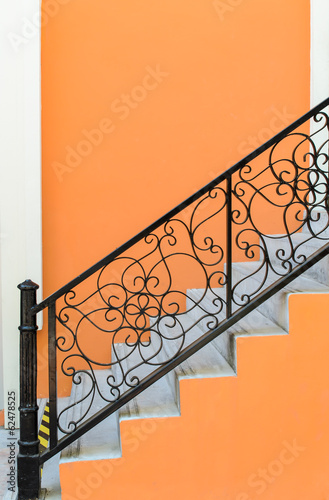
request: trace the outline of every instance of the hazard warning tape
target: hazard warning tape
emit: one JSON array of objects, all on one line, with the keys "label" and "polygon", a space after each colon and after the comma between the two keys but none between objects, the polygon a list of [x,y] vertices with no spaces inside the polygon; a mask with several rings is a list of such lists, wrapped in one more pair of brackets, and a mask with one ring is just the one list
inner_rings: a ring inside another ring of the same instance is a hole
[{"label": "hazard warning tape", "polygon": [[[39,449],[41,453],[47,449],[48,447],[50,433],[49,426],[49,402],[47,402],[45,408],[40,426],[38,436],[40,443]],[[41,475],[42,477],[43,464],[41,467]]]}]

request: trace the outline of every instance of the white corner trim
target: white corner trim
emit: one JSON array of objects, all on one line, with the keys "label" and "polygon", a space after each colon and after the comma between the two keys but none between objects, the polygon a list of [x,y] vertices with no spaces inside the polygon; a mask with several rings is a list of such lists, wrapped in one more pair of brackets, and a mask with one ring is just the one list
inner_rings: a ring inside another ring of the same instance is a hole
[{"label": "white corner trim", "polygon": [[[31,36],[25,27],[34,14],[40,12],[41,0],[18,0],[11,2],[0,0],[2,11],[6,13],[0,20],[1,47],[0,104],[1,111],[0,128],[0,149],[1,153],[0,184],[0,293],[1,306],[0,337],[0,409],[4,407],[6,416],[7,391],[16,390],[16,405],[18,408],[19,394],[19,292],[16,285],[29,278],[41,285],[42,280],[41,199],[41,98],[40,29]],[[40,301],[42,292],[37,296]]]},{"label": "white corner trim", "polygon": [[311,104],[311,108],[318,104],[329,96],[329,12],[329,0],[311,0]]}]

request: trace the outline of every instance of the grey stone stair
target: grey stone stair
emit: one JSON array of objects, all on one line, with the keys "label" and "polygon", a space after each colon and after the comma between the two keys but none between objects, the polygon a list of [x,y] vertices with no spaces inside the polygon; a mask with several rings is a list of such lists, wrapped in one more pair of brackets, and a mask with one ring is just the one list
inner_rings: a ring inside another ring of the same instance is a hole
[{"label": "grey stone stair", "polygon": [[[309,220],[307,224],[303,225],[302,229],[302,233],[310,234],[317,237],[317,238],[321,238],[325,240],[329,238],[329,216],[328,212],[324,209],[315,209],[310,213],[312,220]],[[305,213],[304,216],[305,218]]]},{"label": "grey stone stair", "polygon": [[[236,340],[238,337],[272,335],[283,335],[288,332],[282,328],[270,319],[262,314],[259,310],[254,310],[220,335],[211,342],[230,364],[236,372],[237,368],[236,351]],[[217,296],[221,296],[225,300],[225,289],[216,289],[213,291],[209,291],[205,294],[203,290],[193,289],[188,292],[189,299],[193,300],[193,304],[199,304],[199,307],[195,307],[191,312],[197,320],[200,314],[200,307],[203,314],[203,310],[216,313],[216,304]],[[216,316],[220,321],[224,321],[226,317],[226,310],[224,309]]]},{"label": "grey stone stair", "polygon": [[[212,342],[205,346],[181,364],[176,367],[174,371],[179,380],[185,378],[200,378],[211,377],[234,376],[235,372],[232,365],[227,361],[216,345]],[[180,351],[181,344],[179,340],[173,340],[164,344],[163,353],[164,361],[175,357]],[[210,329],[208,328],[201,328],[197,323],[186,335],[186,341],[183,346],[186,347],[199,338]],[[172,332],[168,327],[161,330],[169,336]],[[185,320],[187,324],[187,318],[190,319],[190,316],[187,312]]]},{"label": "grey stone stair", "polygon": [[[104,420],[99,424],[65,449],[61,455],[61,463],[79,460],[93,460],[109,458],[116,458],[121,456],[120,428],[118,423],[124,419],[175,416],[179,415],[179,409],[176,401],[175,390],[166,377],[164,377],[157,382],[112,415]],[[79,421],[91,406],[88,416],[93,415],[107,404],[103,397],[109,401],[116,399],[110,396],[111,388],[107,382],[108,377],[114,376],[116,381],[122,383],[122,372],[126,374],[131,370],[127,378],[127,383],[123,382],[120,386],[121,393],[127,392],[133,385],[134,376],[141,380],[160,365],[151,343],[142,349],[142,356],[151,363],[140,365],[142,359],[138,350],[134,350],[125,344],[116,344],[112,360],[114,363],[113,370],[100,370],[94,371],[98,388],[92,401],[90,397],[79,403],[89,391],[91,386],[90,379],[90,372],[81,374],[81,384],[72,384],[72,390],[69,405],[72,405],[66,415],[66,430],[70,430],[70,421]],[[122,360],[119,364],[115,365],[118,359]]]},{"label": "grey stone stair", "polygon": [[[79,460],[95,460],[104,458],[106,456],[109,458],[116,458],[121,456],[121,445],[120,438],[118,414],[116,413],[104,420],[93,429],[85,434],[66,448],[61,452],[61,463]],[[105,402],[96,390],[94,396],[86,399],[81,403],[77,404],[89,391],[91,386],[90,378],[87,374],[81,373],[81,384],[72,384],[72,389],[69,405],[74,405],[66,412],[65,419],[65,430],[70,431],[74,427],[69,423],[72,421],[78,422],[87,411],[89,406],[92,405],[89,416],[94,414],[105,406]],[[110,370],[98,370],[96,374],[97,384],[100,392],[105,394],[107,377],[111,374]]]},{"label": "grey stone stair", "polygon": [[[287,294],[291,293],[314,292],[327,293],[329,289],[326,285],[315,280],[301,275],[284,288],[278,292],[256,309],[263,314],[263,315],[287,331],[288,329],[288,320],[287,309],[285,306]],[[248,295],[252,292],[257,291],[260,287],[264,288],[271,285],[283,275],[281,268],[275,268],[275,271],[269,269],[269,273],[264,283],[265,275],[265,269],[261,267],[260,262],[254,262],[234,263],[232,269],[233,283],[237,285],[235,292],[235,299],[242,304],[244,295]]]},{"label": "grey stone stair", "polygon": [[[308,258],[315,252],[329,242],[329,234],[327,239],[318,239],[314,238],[306,231],[304,232],[296,233],[292,235],[290,240],[283,235],[274,237],[268,240],[269,258],[271,263],[278,268],[287,269],[285,262],[287,260],[293,267],[303,262],[304,258]],[[329,258],[328,256],[307,270],[304,274],[305,276],[325,284],[329,284]]]},{"label": "grey stone stair", "polygon": [[[179,408],[177,404],[175,389],[170,381],[171,377],[169,375],[163,377],[132,400],[120,409],[120,420],[124,419],[139,418],[150,418],[158,416],[175,416],[179,415]],[[156,338],[153,338],[149,345],[146,344],[138,349],[129,347],[125,344],[116,344],[115,349],[117,356],[113,356],[113,361],[120,358],[122,369],[118,370],[118,365],[113,367],[118,381],[122,379],[122,370],[126,375],[126,379],[128,383],[123,383],[121,389],[122,394],[134,386],[134,377],[138,377],[140,381],[162,365],[161,356],[158,352],[160,346],[157,345]]]},{"label": "grey stone stair", "polygon": [[[59,468],[60,456],[61,455],[57,454],[44,464],[43,468],[42,481],[42,494],[40,499],[46,498],[50,500],[58,500],[62,498],[61,493],[61,487],[60,483]],[[70,404],[70,397],[65,398],[58,398],[58,411],[61,411]],[[38,401],[39,411],[39,426],[40,426],[47,399],[42,399]],[[62,438],[62,434],[60,431],[58,438]]]},{"label": "grey stone stair", "polygon": [[[179,380],[186,378],[235,376],[237,371],[236,348],[236,338],[257,335],[283,335],[287,333],[288,327],[287,298],[290,293],[299,292],[328,292],[329,274],[328,258],[326,258],[259,307],[243,318],[214,340],[128,403],[113,415],[99,424],[62,452],[61,463],[77,460],[91,460],[121,457],[120,421],[125,419],[175,416],[179,415]],[[145,341],[136,348],[128,343],[116,344],[112,349],[112,370],[99,370],[95,372],[100,393],[108,399],[110,389],[106,379],[113,376],[121,386],[121,394],[128,390],[134,385],[135,377],[141,380],[167,361],[174,358],[181,350],[183,339],[185,348],[205,333],[225,320],[225,291],[223,287],[213,290],[191,289],[187,291],[186,311],[173,317],[150,318],[152,331],[150,342]],[[236,299],[239,304],[243,295],[257,289],[262,282],[263,270],[257,271],[260,266],[260,262],[233,263],[232,283],[242,282],[236,290]],[[311,224],[312,230],[321,233],[322,242],[310,241],[310,234],[306,228],[292,236],[292,244],[308,256],[329,240],[329,229],[325,227],[327,223],[326,216],[321,215],[320,220]],[[72,407],[66,416],[66,427],[72,418],[80,420],[91,401],[87,399],[81,404],[76,404],[88,390],[88,372],[81,380],[81,384],[73,384],[69,403]],[[278,250],[282,250],[289,259],[289,239],[283,241],[281,237],[268,237],[267,242],[269,254],[275,266],[266,279],[266,287],[278,279],[277,273],[285,274],[280,265]],[[91,414],[95,413],[107,403],[96,393],[91,408]],[[240,305],[233,305],[233,312],[239,309]]]}]

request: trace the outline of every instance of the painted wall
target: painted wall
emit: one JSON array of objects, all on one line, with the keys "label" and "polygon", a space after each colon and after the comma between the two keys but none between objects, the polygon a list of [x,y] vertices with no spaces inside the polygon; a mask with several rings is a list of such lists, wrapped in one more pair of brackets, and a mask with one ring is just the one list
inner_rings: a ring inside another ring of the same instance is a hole
[{"label": "painted wall", "polygon": [[18,0],[9,4],[3,0],[0,5],[1,10],[7,14],[1,17],[0,24],[1,48],[0,107],[1,111],[0,130],[0,155],[1,159],[0,180],[0,409],[5,408],[6,421],[8,416],[8,392],[16,391],[16,407],[15,424],[19,425],[18,413],[19,383],[19,334],[18,330],[20,297],[17,285],[29,277],[40,285],[38,300],[42,299],[41,230],[41,138],[40,27],[39,21],[40,0]]},{"label": "painted wall", "polygon": [[173,418],[129,421],[121,424],[123,453],[123,458],[109,461],[71,463],[60,465],[63,500],[100,500],[110,493],[113,497],[122,499],[165,500],[169,498],[188,498],[192,500],[252,500],[259,498],[266,500],[323,500],[329,496],[329,467],[326,459],[329,442],[328,422],[329,414],[329,395],[327,377],[327,359],[329,347],[329,327],[326,319],[329,297],[322,293],[289,296],[289,336],[239,338],[238,343],[238,376],[234,378],[186,380],[181,383],[181,418]]},{"label": "painted wall", "polygon": [[[46,296],[101,258],[290,123],[309,108],[310,71],[309,67],[310,27],[309,0],[264,2],[260,0],[176,2],[172,0],[114,2],[61,0],[55,15],[44,25],[42,36],[42,91],[43,169],[43,237],[44,291]],[[46,336],[39,332],[39,364],[42,372],[46,366]],[[46,394],[46,377],[40,376],[39,395]]]},{"label": "painted wall", "polygon": [[[61,6],[44,28],[42,41],[44,286],[46,296],[75,276],[273,135],[308,109],[310,96],[309,54],[310,50],[310,28],[309,2],[300,0],[285,1],[239,0],[180,2],[168,1],[118,2],[60,1]],[[186,381],[181,384],[182,418],[122,423],[124,459],[109,462],[70,464],[60,467],[64,500],[104,498],[109,490],[116,497],[139,497],[149,500],[180,496],[208,500],[248,500],[260,496],[270,499],[309,499],[322,500],[328,493],[327,447],[328,393],[325,382],[328,331],[321,315],[327,307],[328,297],[318,296],[290,298],[291,336],[239,340],[239,377],[235,379]],[[40,331],[39,340],[41,373],[46,367],[45,337]],[[46,377],[40,376],[39,394],[46,394]],[[175,444],[174,460],[168,446],[168,441]],[[318,335],[316,343],[309,344],[312,331]]]},{"label": "painted wall", "polygon": [[329,94],[329,34],[326,21],[329,15],[329,4],[324,0],[310,0],[311,14],[311,106],[315,105],[322,100],[326,99]]},{"label": "painted wall", "polygon": [[46,293],[50,293],[120,244],[256,146],[309,108],[309,1],[275,1],[272,8],[260,0],[245,1],[223,13],[211,2],[197,1],[187,7],[185,3],[170,1],[117,2],[91,1],[76,2],[66,2],[43,29],[42,47],[44,263]]}]

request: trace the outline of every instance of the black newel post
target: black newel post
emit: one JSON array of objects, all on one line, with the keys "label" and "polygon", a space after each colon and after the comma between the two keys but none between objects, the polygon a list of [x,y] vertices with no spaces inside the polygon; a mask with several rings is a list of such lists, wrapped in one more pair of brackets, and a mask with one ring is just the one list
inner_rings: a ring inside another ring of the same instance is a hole
[{"label": "black newel post", "polygon": [[37,350],[36,333],[37,329],[36,320],[36,315],[31,313],[31,309],[36,303],[36,290],[40,287],[30,280],[27,280],[18,286],[21,292],[21,323],[19,328],[20,332],[20,404],[19,408],[20,414],[20,428],[19,451],[17,459],[18,479],[18,496],[19,500],[35,499],[39,497],[40,487],[39,449],[38,430],[37,382]]}]

